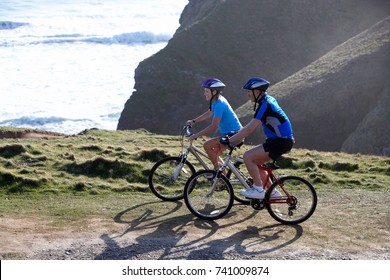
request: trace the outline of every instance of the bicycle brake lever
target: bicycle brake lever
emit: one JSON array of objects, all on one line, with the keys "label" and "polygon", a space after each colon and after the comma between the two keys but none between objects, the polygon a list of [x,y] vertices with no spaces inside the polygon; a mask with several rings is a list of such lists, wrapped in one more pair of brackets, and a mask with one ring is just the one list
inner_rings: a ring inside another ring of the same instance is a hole
[{"label": "bicycle brake lever", "polygon": [[188,124],[184,126],[186,137],[189,138],[193,133],[190,132],[190,129],[192,126]]}]

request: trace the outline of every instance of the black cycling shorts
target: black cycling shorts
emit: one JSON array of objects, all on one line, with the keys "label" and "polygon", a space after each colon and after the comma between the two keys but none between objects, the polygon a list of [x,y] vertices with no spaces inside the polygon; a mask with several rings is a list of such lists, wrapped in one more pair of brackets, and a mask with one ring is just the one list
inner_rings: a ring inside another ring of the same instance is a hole
[{"label": "black cycling shorts", "polygon": [[264,150],[269,153],[269,157],[274,160],[275,160],[282,155],[288,152],[292,149],[293,146],[295,141],[293,139],[279,138],[276,138],[272,139],[267,139],[265,143],[263,145]]}]

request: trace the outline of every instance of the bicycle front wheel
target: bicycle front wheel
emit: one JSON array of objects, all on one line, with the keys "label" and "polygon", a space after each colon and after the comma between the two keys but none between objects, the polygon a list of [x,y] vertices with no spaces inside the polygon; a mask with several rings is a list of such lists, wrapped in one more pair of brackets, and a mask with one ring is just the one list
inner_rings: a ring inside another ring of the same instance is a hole
[{"label": "bicycle front wheel", "polygon": [[205,220],[214,220],[225,216],[230,210],[233,204],[234,199],[234,195],[232,187],[228,179],[223,175],[214,183],[214,179],[216,175],[216,171],[210,170],[201,170],[192,175],[187,182],[184,189],[184,200],[189,210],[196,216]]},{"label": "bicycle front wheel", "polygon": [[176,201],[182,199],[184,195],[183,194],[184,187],[186,182],[191,175],[195,173],[195,169],[191,163],[186,160],[183,165],[180,157],[167,157],[157,162],[152,168],[150,172],[148,180],[149,182],[149,187],[154,194],[159,198],[166,201]]},{"label": "bicycle front wheel", "polygon": [[[280,185],[276,180],[267,192],[265,199],[269,202],[265,204],[270,215],[277,221],[284,224],[298,224],[307,220],[315,211],[317,204],[317,195],[313,186],[306,180],[300,177],[294,176],[287,176],[279,179]],[[282,189],[281,185],[283,186],[284,190]]]}]

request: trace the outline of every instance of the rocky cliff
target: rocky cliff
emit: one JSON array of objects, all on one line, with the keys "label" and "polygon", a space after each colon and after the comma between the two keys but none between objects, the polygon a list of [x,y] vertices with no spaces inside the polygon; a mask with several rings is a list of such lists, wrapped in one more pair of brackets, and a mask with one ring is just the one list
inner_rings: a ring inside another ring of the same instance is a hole
[{"label": "rocky cliff", "polygon": [[[298,146],[323,150],[375,153],[381,153],[385,146],[360,148],[366,145],[367,139],[378,139],[376,134],[362,138],[360,132],[380,122],[376,116],[388,111],[379,100],[387,101],[388,92],[388,69],[389,45],[385,42],[389,37],[389,33],[383,32],[378,48],[370,47],[374,50],[360,51],[360,55],[342,59],[337,49],[345,46],[344,54],[354,53],[357,45],[348,40],[367,37],[358,42],[370,41],[371,25],[381,29],[379,22],[390,16],[390,2],[382,0],[348,0],[310,1],[306,0],[284,1],[258,0],[190,0],[183,12],[180,21],[181,26],[164,49],[140,63],[135,72],[135,90],[127,102],[119,120],[118,129],[144,128],[155,133],[176,134],[187,119],[193,118],[207,109],[208,105],[203,96],[200,84],[206,77],[218,77],[228,85],[224,93],[235,109],[246,102],[240,86],[251,76],[262,76],[275,85],[269,90],[276,93],[292,119]],[[302,69],[311,65],[314,72],[299,74],[299,82],[292,83],[291,78]],[[243,123],[247,121],[249,115],[240,110]],[[381,128],[389,127],[389,122],[385,119],[381,121]],[[326,111],[322,106],[325,101],[332,104]],[[387,130],[377,128],[378,133]],[[330,60],[336,59],[334,65]]]},{"label": "rocky cliff", "polygon": [[[287,78],[271,87],[268,93],[276,97],[289,116],[293,124],[297,146],[319,150],[354,152],[380,154],[387,154],[390,147],[390,82],[390,16],[335,48],[314,62]],[[235,110],[244,122],[249,121],[253,116],[252,104],[248,103]]]}]

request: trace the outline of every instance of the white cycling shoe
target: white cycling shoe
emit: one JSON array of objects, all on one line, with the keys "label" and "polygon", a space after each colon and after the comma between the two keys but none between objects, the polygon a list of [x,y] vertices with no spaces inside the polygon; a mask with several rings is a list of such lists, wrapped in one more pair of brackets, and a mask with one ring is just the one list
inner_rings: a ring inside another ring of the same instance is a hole
[{"label": "white cycling shoe", "polygon": [[282,195],[279,191],[274,189],[272,192],[270,197],[273,198],[278,198],[282,197]]},{"label": "white cycling shoe", "polygon": [[[250,189],[242,190],[241,189],[240,194],[248,198],[255,199],[264,199],[265,195],[265,191],[264,189],[252,188],[248,188]],[[271,194],[271,197],[274,198],[282,197],[281,193],[277,190],[273,190]]]},{"label": "white cycling shoe", "polygon": [[264,189],[260,189],[260,190],[256,188],[250,188],[248,189],[242,190],[241,189],[240,194],[248,198],[255,199],[264,199],[265,195],[265,193]]}]

